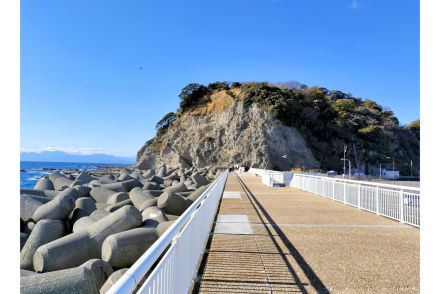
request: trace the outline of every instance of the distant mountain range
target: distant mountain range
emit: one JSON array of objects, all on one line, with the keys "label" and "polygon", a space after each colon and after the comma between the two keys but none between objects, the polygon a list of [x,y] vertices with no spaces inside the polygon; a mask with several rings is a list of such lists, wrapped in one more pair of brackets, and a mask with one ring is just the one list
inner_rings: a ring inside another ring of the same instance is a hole
[{"label": "distant mountain range", "polygon": [[20,161],[34,161],[57,162],[68,162],[91,163],[103,163],[126,164],[135,164],[135,156],[129,157],[122,157],[106,154],[95,154],[85,155],[68,153],[60,151],[45,151],[41,152],[20,152]]}]

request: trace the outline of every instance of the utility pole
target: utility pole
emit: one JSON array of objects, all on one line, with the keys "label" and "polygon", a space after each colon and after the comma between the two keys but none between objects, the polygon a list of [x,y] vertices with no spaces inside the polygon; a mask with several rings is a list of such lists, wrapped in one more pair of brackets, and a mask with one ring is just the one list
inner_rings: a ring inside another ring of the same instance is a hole
[{"label": "utility pole", "polygon": [[346,159],[340,159],[344,161],[344,165],[345,165],[345,161],[348,161],[349,165],[349,180],[351,180],[351,164],[350,160]]},{"label": "utility pole", "polygon": [[411,167],[411,178],[413,174],[412,175],[413,163],[411,159],[410,163]]},{"label": "utility pole", "polygon": [[380,181],[381,179],[381,162],[380,164]]},{"label": "utility pole", "polygon": [[395,174],[394,161],[394,157],[393,160],[393,186],[395,182]]},{"label": "utility pole", "polygon": [[347,147],[348,146],[344,145],[344,151],[343,164],[344,162],[343,171],[343,177],[345,180],[345,175],[346,167],[345,163],[346,157],[345,153],[346,154]]}]

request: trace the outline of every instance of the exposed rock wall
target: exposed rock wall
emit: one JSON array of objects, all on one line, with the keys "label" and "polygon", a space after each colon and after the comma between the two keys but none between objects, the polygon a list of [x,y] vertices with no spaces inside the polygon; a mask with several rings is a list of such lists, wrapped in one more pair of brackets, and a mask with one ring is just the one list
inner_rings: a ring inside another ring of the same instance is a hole
[{"label": "exposed rock wall", "polygon": [[233,102],[229,110],[202,115],[192,115],[184,114],[171,124],[163,135],[147,142],[138,152],[137,161],[137,167],[143,169],[156,168],[164,164],[171,167],[186,166],[228,165],[239,164],[251,167],[285,170],[295,167],[317,168],[319,164],[306,144],[301,134],[294,128],[286,126],[266,112],[260,109],[256,105],[246,106],[241,102]]}]

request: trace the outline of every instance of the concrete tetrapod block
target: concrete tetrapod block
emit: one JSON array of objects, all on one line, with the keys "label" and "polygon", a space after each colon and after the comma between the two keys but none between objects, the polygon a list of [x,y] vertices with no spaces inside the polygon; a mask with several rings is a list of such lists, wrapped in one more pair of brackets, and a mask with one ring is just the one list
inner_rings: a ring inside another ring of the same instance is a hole
[{"label": "concrete tetrapod block", "polygon": [[179,184],[168,187],[163,190],[163,192],[168,192],[173,193],[180,192],[184,192],[188,191],[188,190],[184,183],[177,183]]},{"label": "concrete tetrapod block", "polygon": [[132,179],[121,182],[119,182],[107,184],[104,184],[101,186],[107,189],[112,190],[115,192],[128,192],[135,187],[142,187],[143,185],[136,179]]},{"label": "concrete tetrapod block", "polygon": [[71,186],[74,181],[66,177],[62,176],[57,178],[56,178],[54,182],[53,183],[55,190],[60,191],[65,189],[66,188]]},{"label": "concrete tetrapod block", "polygon": [[39,274],[35,272],[30,270],[20,269],[20,277],[28,276],[32,275],[36,275]]},{"label": "concrete tetrapod block", "polygon": [[51,201],[37,208],[34,213],[32,217],[36,222],[42,219],[66,219],[74,208],[76,199],[78,195],[78,191],[71,188],[67,188],[59,194]]},{"label": "concrete tetrapod block", "polygon": [[57,220],[41,220],[36,224],[29,237],[20,254],[20,268],[22,269],[33,270],[33,257],[36,250],[41,246],[52,241],[62,237],[66,234],[66,228],[64,222]]},{"label": "concrete tetrapod block", "polygon": [[42,190],[24,189],[20,189],[20,194],[27,194],[39,196],[43,196],[53,198],[57,196],[60,192],[59,191],[49,190]]},{"label": "concrete tetrapod block", "polygon": [[188,196],[194,192],[192,189],[191,191],[181,192],[176,192],[175,194],[179,195],[180,196],[185,198],[186,200]]},{"label": "concrete tetrapod block", "polygon": [[48,202],[52,200],[52,198],[43,196],[40,196],[28,194],[21,194],[28,197],[29,197],[42,203],[43,203],[43,204]]},{"label": "concrete tetrapod block", "polygon": [[22,250],[27,240],[28,240],[29,234],[21,232],[20,233],[20,251]]},{"label": "concrete tetrapod block", "polygon": [[148,192],[143,190],[142,188],[136,187],[130,191],[129,196],[130,199],[133,203],[135,207],[139,209],[140,206],[144,201],[152,199],[156,199],[155,198],[152,194]]},{"label": "concrete tetrapod block", "polygon": [[177,172],[172,172],[171,174],[165,177],[164,176],[164,180],[168,179],[173,181],[175,180],[179,180],[179,175],[178,177]]},{"label": "concrete tetrapod block", "polygon": [[167,171],[166,166],[162,166],[157,173],[157,176],[161,178],[163,178],[167,176]]},{"label": "concrete tetrapod block", "polygon": [[129,199],[125,200],[124,200],[109,206],[104,209],[105,210],[111,212],[113,212],[122,207],[126,205],[133,205],[132,201]]},{"label": "concrete tetrapod block", "polygon": [[103,286],[102,286],[100,290],[100,294],[104,294],[121,278],[129,268],[123,268],[119,270],[113,272],[110,276],[105,282]]},{"label": "concrete tetrapod block", "polygon": [[34,187],[34,189],[39,190],[54,190],[54,187],[52,181],[45,177],[46,178],[41,178],[36,184]]},{"label": "concrete tetrapod block", "polygon": [[160,187],[159,184],[158,184],[154,182],[146,182],[143,187],[142,189],[147,190],[159,190]]},{"label": "concrete tetrapod block", "polygon": [[65,177],[60,171],[56,171],[48,175],[49,180],[53,182],[59,177]]},{"label": "concrete tetrapod block", "polygon": [[166,187],[170,187],[172,184],[173,180],[167,179],[165,179],[163,183],[164,186]]},{"label": "concrete tetrapod block", "polygon": [[149,178],[155,175],[155,171],[153,169],[149,169],[143,173],[143,175],[145,178]]},{"label": "concrete tetrapod block", "polygon": [[106,175],[102,176],[99,180],[99,182],[102,184],[107,184],[116,182],[116,180],[114,176],[112,175]]},{"label": "concrete tetrapod block", "polygon": [[157,227],[159,223],[169,221],[169,220],[162,209],[157,207],[158,206],[151,206],[142,211],[142,222],[143,220],[142,226],[145,227]]},{"label": "concrete tetrapod block", "polygon": [[[93,197],[97,203],[107,203],[112,196],[117,193],[121,193],[119,192],[115,192],[115,191],[108,189],[104,187],[94,187],[90,192],[91,197]],[[122,193],[124,193],[125,192],[120,192]]]},{"label": "concrete tetrapod block", "polygon": [[42,272],[58,270],[77,266],[86,261],[93,258],[100,258],[102,244],[109,235],[125,231],[139,226],[142,221],[141,213],[133,206],[124,206],[93,224],[86,229],[71,234],[58,239],[39,247],[34,255],[33,263],[36,272]]},{"label": "concrete tetrapod block", "polygon": [[86,216],[79,219],[73,224],[73,228],[72,229],[73,233],[78,233],[76,232],[82,231],[87,229],[92,225],[98,221],[94,218],[90,216]]},{"label": "concrete tetrapod block", "polygon": [[96,205],[97,209],[101,210],[105,210],[107,207],[111,206],[111,204],[101,203],[96,203]]},{"label": "concrete tetrapod block", "polygon": [[197,187],[198,188],[205,185],[208,185],[210,182],[203,177],[200,173],[196,172],[191,177],[192,180]]},{"label": "concrete tetrapod block", "polygon": [[166,217],[171,221],[177,220],[179,217],[179,215],[166,214]]},{"label": "concrete tetrapod block", "polygon": [[94,211],[97,209],[96,204],[94,199],[90,197],[80,197],[82,198],[78,198],[75,202],[75,207],[68,218],[74,223],[79,219],[83,217],[88,216]]},{"label": "concrete tetrapod block", "polygon": [[135,178],[131,176],[128,172],[122,173],[121,171],[121,173],[117,179],[117,180],[121,182],[123,181],[132,180],[130,179],[135,179]]},{"label": "concrete tetrapod block", "polygon": [[156,232],[155,228],[136,228],[111,235],[106,238],[102,245],[102,259],[107,262],[113,267],[121,268],[132,266],[139,258],[159,237],[158,233]]},{"label": "concrete tetrapod block", "polygon": [[187,188],[190,189],[188,187],[192,186],[194,184],[192,180],[191,179],[187,179],[184,183]]},{"label": "concrete tetrapod block", "polygon": [[154,182],[159,185],[162,184],[163,184],[164,180],[164,179],[156,175],[152,176],[149,180],[150,182]]},{"label": "concrete tetrapod block", "polygon": [[157,206],[158,197],[153,199],[146,200],[138,207],[139,211],[142,211],[149,207],[156,206]]},{"label": "concrete tetrapod block", "polygon": [[156,231],[158,234],[160,236],[165,233],[168,228],[176,221],[174,220],[169,220],[171,221],[167,221],[159,223],[157,227],[156,226]]},{"label": "concrete tetrapod block", "polygon": [[116,183],[102,184],[101,187],[105,188],[114,192],[127,192],[127,190],[126,185],[122,182],[114,182]]},{"label": "concrete tetrapod block", "polygon": [[23,230],[24,233],[29,234],[31,233],[35,225],[35,222],[30,221],[26,223]]},{"label": "concrete tetrapod block", "polygon": [[88,187],[92,188],[93,189],[94,187],[98,187],[102,186],[102,183],[97,180],[95,180],[91,181],[89,184],[88,182]]},{"label": "concrete tetrapod block", "polygon": [[99,220],[111,214],[109,211],[102,209],[98,209],[93,212],[92,212],[90,216],[96,220]]},{"label": "concrete tetrapod block", "polygon": [[20,294],[35,294],[40,293],[49,294],[70,293],[68,294],[98,293],[107,278],[111,275],[113,271],[110,265],[99,259],[92,259],[77,267],[57,271],[34,275],[26,276],[20,278]]},{"label": "concrete tetrapod block", "polygon": [[189,200],[193,202],[199,198],[207,188],[209,186],[207,185],[200,187],[189,195],[187,198],[187,200]]},{"label": "concrete tetrapod block", "polygon": [[86,186],[87,184],[83,185],[74,185],[73,188],[78,191],[78,197],[76,198],[83,197],[90,197],[90,193],[92,188]]},{"label": "concrete tetrapod block", "polygon": [[74,186],[77,185],[84,185],[89,183],[94,180],[96,180],[96,178],[91,175],[87,173],[82,172],[77,176],[72,185]]},{"label": "concrete tetrapod block", "polygon": [[20,195],[20,218],[24,221],[26,222],[31,219],[36,210],[44,204],[26,195],[21,194],[23,195]]},{"label": "concrete tetrapod block", "polygon": [[119,192],[115,193],[108,199],[106,203],[109,204],[115,204],[122,201],[129,199],[129,193],[125,192]]},{"label": "concrete tetrapod block", "polygon": [[191,202],[180,196],[173,193],[168,192],[164,192],[158,199],[157,204],[158,207],[163,209],[167,214],[181,215],[191,204]]}]

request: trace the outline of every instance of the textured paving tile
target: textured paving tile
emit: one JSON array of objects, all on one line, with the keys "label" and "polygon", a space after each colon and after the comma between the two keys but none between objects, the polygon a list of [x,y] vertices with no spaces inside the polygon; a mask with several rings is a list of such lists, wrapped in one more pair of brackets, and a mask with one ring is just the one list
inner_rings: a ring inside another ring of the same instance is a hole
[{"label": "textured paving tile", "polygon": [[221,196],[225,199],[241,199],[241,196],[239,191],[224,191],[223,195]]},{"label": "textured paving tile", "polygon": [[249,223],[249,221],[248,216],[244,214],[240,215],[232,215],[218,214],[216,222],[219,223]]}]

